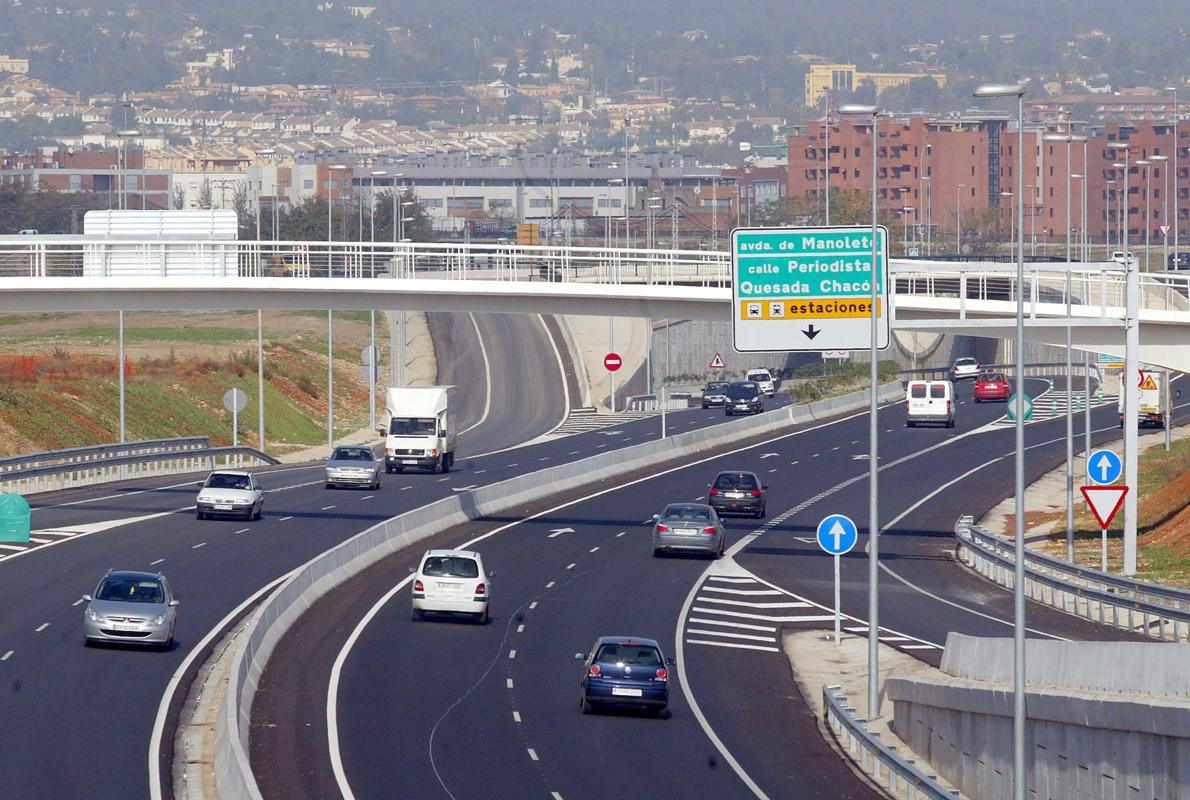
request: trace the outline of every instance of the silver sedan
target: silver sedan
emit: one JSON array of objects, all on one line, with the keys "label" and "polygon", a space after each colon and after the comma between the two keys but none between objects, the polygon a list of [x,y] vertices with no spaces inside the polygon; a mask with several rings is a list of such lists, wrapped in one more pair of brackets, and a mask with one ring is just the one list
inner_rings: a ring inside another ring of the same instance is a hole
[{"label": "silver sedan", "polygon": [[168,649],[173,642],[178,602],[174,597],[164,576],[158,573],[108,570],[92,595],[82,595],[87,604],[83,614],[84,643],[88,645],[98,642],[122,643],[159,646]]},{"label": "silver sedan", "polygon": [[378,489],[380,485],[380,474],[383,462],[377,459],[369,447],[362,445],[358,446],[340,446],[335,449],[326,465],[325,476],[325,488],[330,489],[340,486],[363,486],[373,489]]},{"label": "silver sedan", "polygon": [[669,552],[686,552],[707,554],[714,558],[722,557],[725,547],[725,530],[717,513],[710,505],[693,503],[669,504],[661,514],[654,515],[654,526],[652,544],[654,558]]}]

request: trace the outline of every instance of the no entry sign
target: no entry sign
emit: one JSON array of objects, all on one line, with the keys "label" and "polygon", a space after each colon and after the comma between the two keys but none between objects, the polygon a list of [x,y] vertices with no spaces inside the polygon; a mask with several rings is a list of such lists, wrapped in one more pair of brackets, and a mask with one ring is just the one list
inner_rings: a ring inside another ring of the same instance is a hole
[{"label": "no entry sign", "polygon": [[617,353],[612,352],[605,355],[603,363],[606,369],[610,372],[616,372],[622,367],[622,357]]}]

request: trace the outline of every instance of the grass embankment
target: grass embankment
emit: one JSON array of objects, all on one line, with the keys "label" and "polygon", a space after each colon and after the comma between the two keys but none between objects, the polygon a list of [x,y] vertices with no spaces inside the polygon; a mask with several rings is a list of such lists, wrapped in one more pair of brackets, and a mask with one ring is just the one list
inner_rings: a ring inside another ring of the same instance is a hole
[{"label": "grass embankment", "polygon": [[[869,387],[870,363],[846,361],[804,365],[796,369],[791,380],[787,380],[787,391],[793,403],[803,404],[842,395]],[[877,367],[879,384],[887,383],[897,379],[899,366],[893,361],[879,361]]]},{"label": "grass embankment", "polygon": [[[239,416],[239,441],[256,446],[258,389],[254,319],[241,326],[225,324],[241,314],[205,315],[200,325],[187,315],[136,315],[151,325],[126,325],[126,425],[128,440],[206,435],[218,446],[232,441],[231,414],[223,408],[222,395],[234,386],[248,394],[248,405]],[[18,317],[6,316],[0,338],[0,456],[117,441],[119,426],[118,374],[115,357],[116,327],[62,315],[61,325],[47,328],[47,315],[23,315],[29,324],[21,326]],[[275,453],[325,441],[326,395],[326,337],[309,331],[308,315],[266,315],[265,366],[265,419],[268,450]],[[367,425],[368,393],[358,369],[360,332],[345,325],[335,329],[335,394],[336,428],[342,433]]]},{"label": "grass embankment", "polygon": [[[1139,460],[1138,543],[1138,577],[1143,580],[1190,587],[1190,438],[1173,442],[1169,453],[1159,444],[1142,453]],[[1101,562],[1101,535],[1099,526],[1076,492],[1075,538],[1075,555],[1078,563],[1099,566]],[[1122,513],[1116,515],[1114,530],[1109,531],[1108,564],[1110,572],[1118,572],[1123,567]],[[1050,551],[1065,558],[1065,526],[1051,537]]]}]

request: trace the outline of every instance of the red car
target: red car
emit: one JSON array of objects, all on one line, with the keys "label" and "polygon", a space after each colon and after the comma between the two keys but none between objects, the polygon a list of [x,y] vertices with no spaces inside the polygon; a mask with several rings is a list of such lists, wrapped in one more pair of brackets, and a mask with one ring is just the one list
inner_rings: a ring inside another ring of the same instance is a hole
[{"label": "red car", "polygon": [[1000,400],[1007,401],[1010,395],[1010,387],[1005,375],[1001,373],[984,372],[980,374],[976,379],[973,390],[973,396],[976,403],[989,400]]}]

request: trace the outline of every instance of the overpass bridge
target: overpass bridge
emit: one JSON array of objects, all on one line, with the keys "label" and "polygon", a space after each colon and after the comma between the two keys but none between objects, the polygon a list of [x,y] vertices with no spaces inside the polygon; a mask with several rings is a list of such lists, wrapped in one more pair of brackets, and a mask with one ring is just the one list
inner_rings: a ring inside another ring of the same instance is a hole
[{"label": "overpass bridge", "polygon": [[[729,320],[730,316],[730,255],[725,252],[483,244],[125,239],[78,236],[0,236],[0,312],[93,310],[254,309],[312,308],[549,313]],[[1029,263],[1023,286],[1017,286],[1014,263],[890,260],[892,328],[1012,339],[1018,291],[1025,293],[1027,339],[1064,346],[1068,318],[1079,321],[1072,334],[1076,349],[1123,355],[1124,271],[1120,263]],[[1190,373],[1190,275],[1147,273],[1140,275],[1141,361]]]}]

